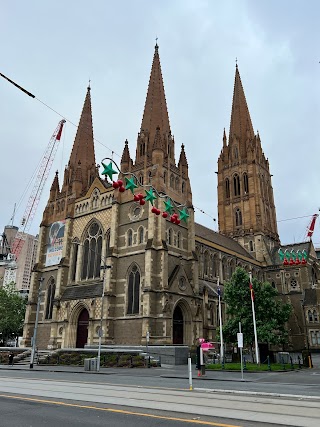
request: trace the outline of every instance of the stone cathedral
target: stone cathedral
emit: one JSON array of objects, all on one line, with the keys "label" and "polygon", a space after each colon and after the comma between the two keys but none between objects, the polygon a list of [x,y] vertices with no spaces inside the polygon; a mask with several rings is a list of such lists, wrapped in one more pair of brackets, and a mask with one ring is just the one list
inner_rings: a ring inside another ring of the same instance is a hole
[{"label": "stone cathedral", "polygon": [[283,265],[278,253],[280,246],[269,163],[263,151],[259,134],[254,131],[238,68],[236,66],[229,136],[224,131],[217,175],[219,233],[195,223],[192,202],[192,189],[188,173],[187,150],[182,141],[176,151],[174,136],[171,131],[159,56],[159,48],[156,44],[141,125],[137,138],[135,156],[131,156],[126,139],[120,164],[121,171],[134,173],[139,184],[150,184],[176,202],[187,206],[190,217],[187,222],[174,223],[151,212],[149,203],[143,205],[134,201],[130,191],[118,192],[99,172],[94,147],[90,86],[88,88],[70,158],[60,184],[58,174],[54,178],[40,228],[37,258],[33,271],[25,322],[23,345],[30,346],[33,334],[38,296],[40,300],[39,323],[37,341],[38,349],[75,348],[98,344],[101,316],[102,318],[102,344],[145,345],[148,331],[151,345],[179,344],[194,345],[200,336],[216,342],[216,333],[219,329],[218,314],[217,279],[219,275],[222,292],[224,282],[230,278],[236,267],[240,266],[262,281],[269,281],[278,291],[283,301],[290,301],[294,309],[288,327],[290,334],[287,350],[299,350],[308,346],[320,349],[320,325],[319,264],[312,242],[282,246],[282,250],[300,249],[306,251],[308,258],[306,265]]}]

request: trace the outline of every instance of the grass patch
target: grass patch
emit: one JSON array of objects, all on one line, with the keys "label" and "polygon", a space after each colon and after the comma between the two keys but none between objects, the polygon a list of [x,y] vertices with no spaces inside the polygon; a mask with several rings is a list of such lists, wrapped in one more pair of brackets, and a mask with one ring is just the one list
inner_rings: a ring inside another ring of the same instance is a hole
[{"label": "grass patch", "polygon": [[[262,364],[258,365],[253,363],[248,363],[247,361],[246,366],[246,370],[244,367],[244,370],[251,371],[268,371],[269,369],[267,364]],[[235,371],[241,371],[241,364],[239,363],[226,363],[224,366],[224,370]],[[206,370],[223,370],[221,364],[210,364],[206,365]],[[276,364],[271,364],[271,371],[283,371],[284,369],[284,368],[283,364],[278,364],[274,363]],[[290,370],[292,369],[291,364],[285,364],[285,371],[286,370]],[[299,369],[299,366],[296,364],[294,364],[294,369]]]}]

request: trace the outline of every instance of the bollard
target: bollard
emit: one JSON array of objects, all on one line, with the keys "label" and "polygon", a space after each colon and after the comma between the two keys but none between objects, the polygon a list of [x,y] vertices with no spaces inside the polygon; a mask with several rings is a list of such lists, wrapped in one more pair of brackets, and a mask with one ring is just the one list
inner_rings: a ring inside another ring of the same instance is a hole
[{"label": "bollard", "polygon": [[290,357],[291,369],[294,369],[293,360],[291,356]]},{"label": "bollard", "polygon": [[246,360],[245,356],[243,359],[243,370],[246,371],[247,371]]},{"label": "bollard", "polygon": [[301,360],[299,355],[298,358],[298,368],[301,369],[302,368],[301,364]]},{"label": "bollard", "polygon": [[267,359],[268,367],[268,371],[271,371],[270,357],[268,354]]}]

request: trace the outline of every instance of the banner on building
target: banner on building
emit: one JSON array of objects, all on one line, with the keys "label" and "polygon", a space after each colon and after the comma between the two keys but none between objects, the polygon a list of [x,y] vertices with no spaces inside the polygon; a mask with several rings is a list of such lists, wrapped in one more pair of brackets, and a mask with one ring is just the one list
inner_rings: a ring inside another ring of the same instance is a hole
[{"label": "banner on building", "polygon": [[47,242],[46,260],[45,267],[56,265],[60,262],[62,257],[63,241],[64,234],[65,228],[65,220],[61,221],[57,221],[50,225]]}]

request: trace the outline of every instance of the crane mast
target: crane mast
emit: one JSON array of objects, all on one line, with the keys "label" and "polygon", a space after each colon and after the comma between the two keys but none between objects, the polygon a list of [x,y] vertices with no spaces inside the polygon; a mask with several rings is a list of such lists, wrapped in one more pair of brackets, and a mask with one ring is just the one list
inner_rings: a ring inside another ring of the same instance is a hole
[{"label": "crane mast", "polygon": [[15,260],[18,258],[35,215],[43,189],[49,174],[58,146],[58,142],[61,138],[63,127],[66,121],[64,119],[59,122],[50,140],[40,164],[36,179],[24,213],[21,224],[23,228],[17,233],[11,249],[11,259]]}]

